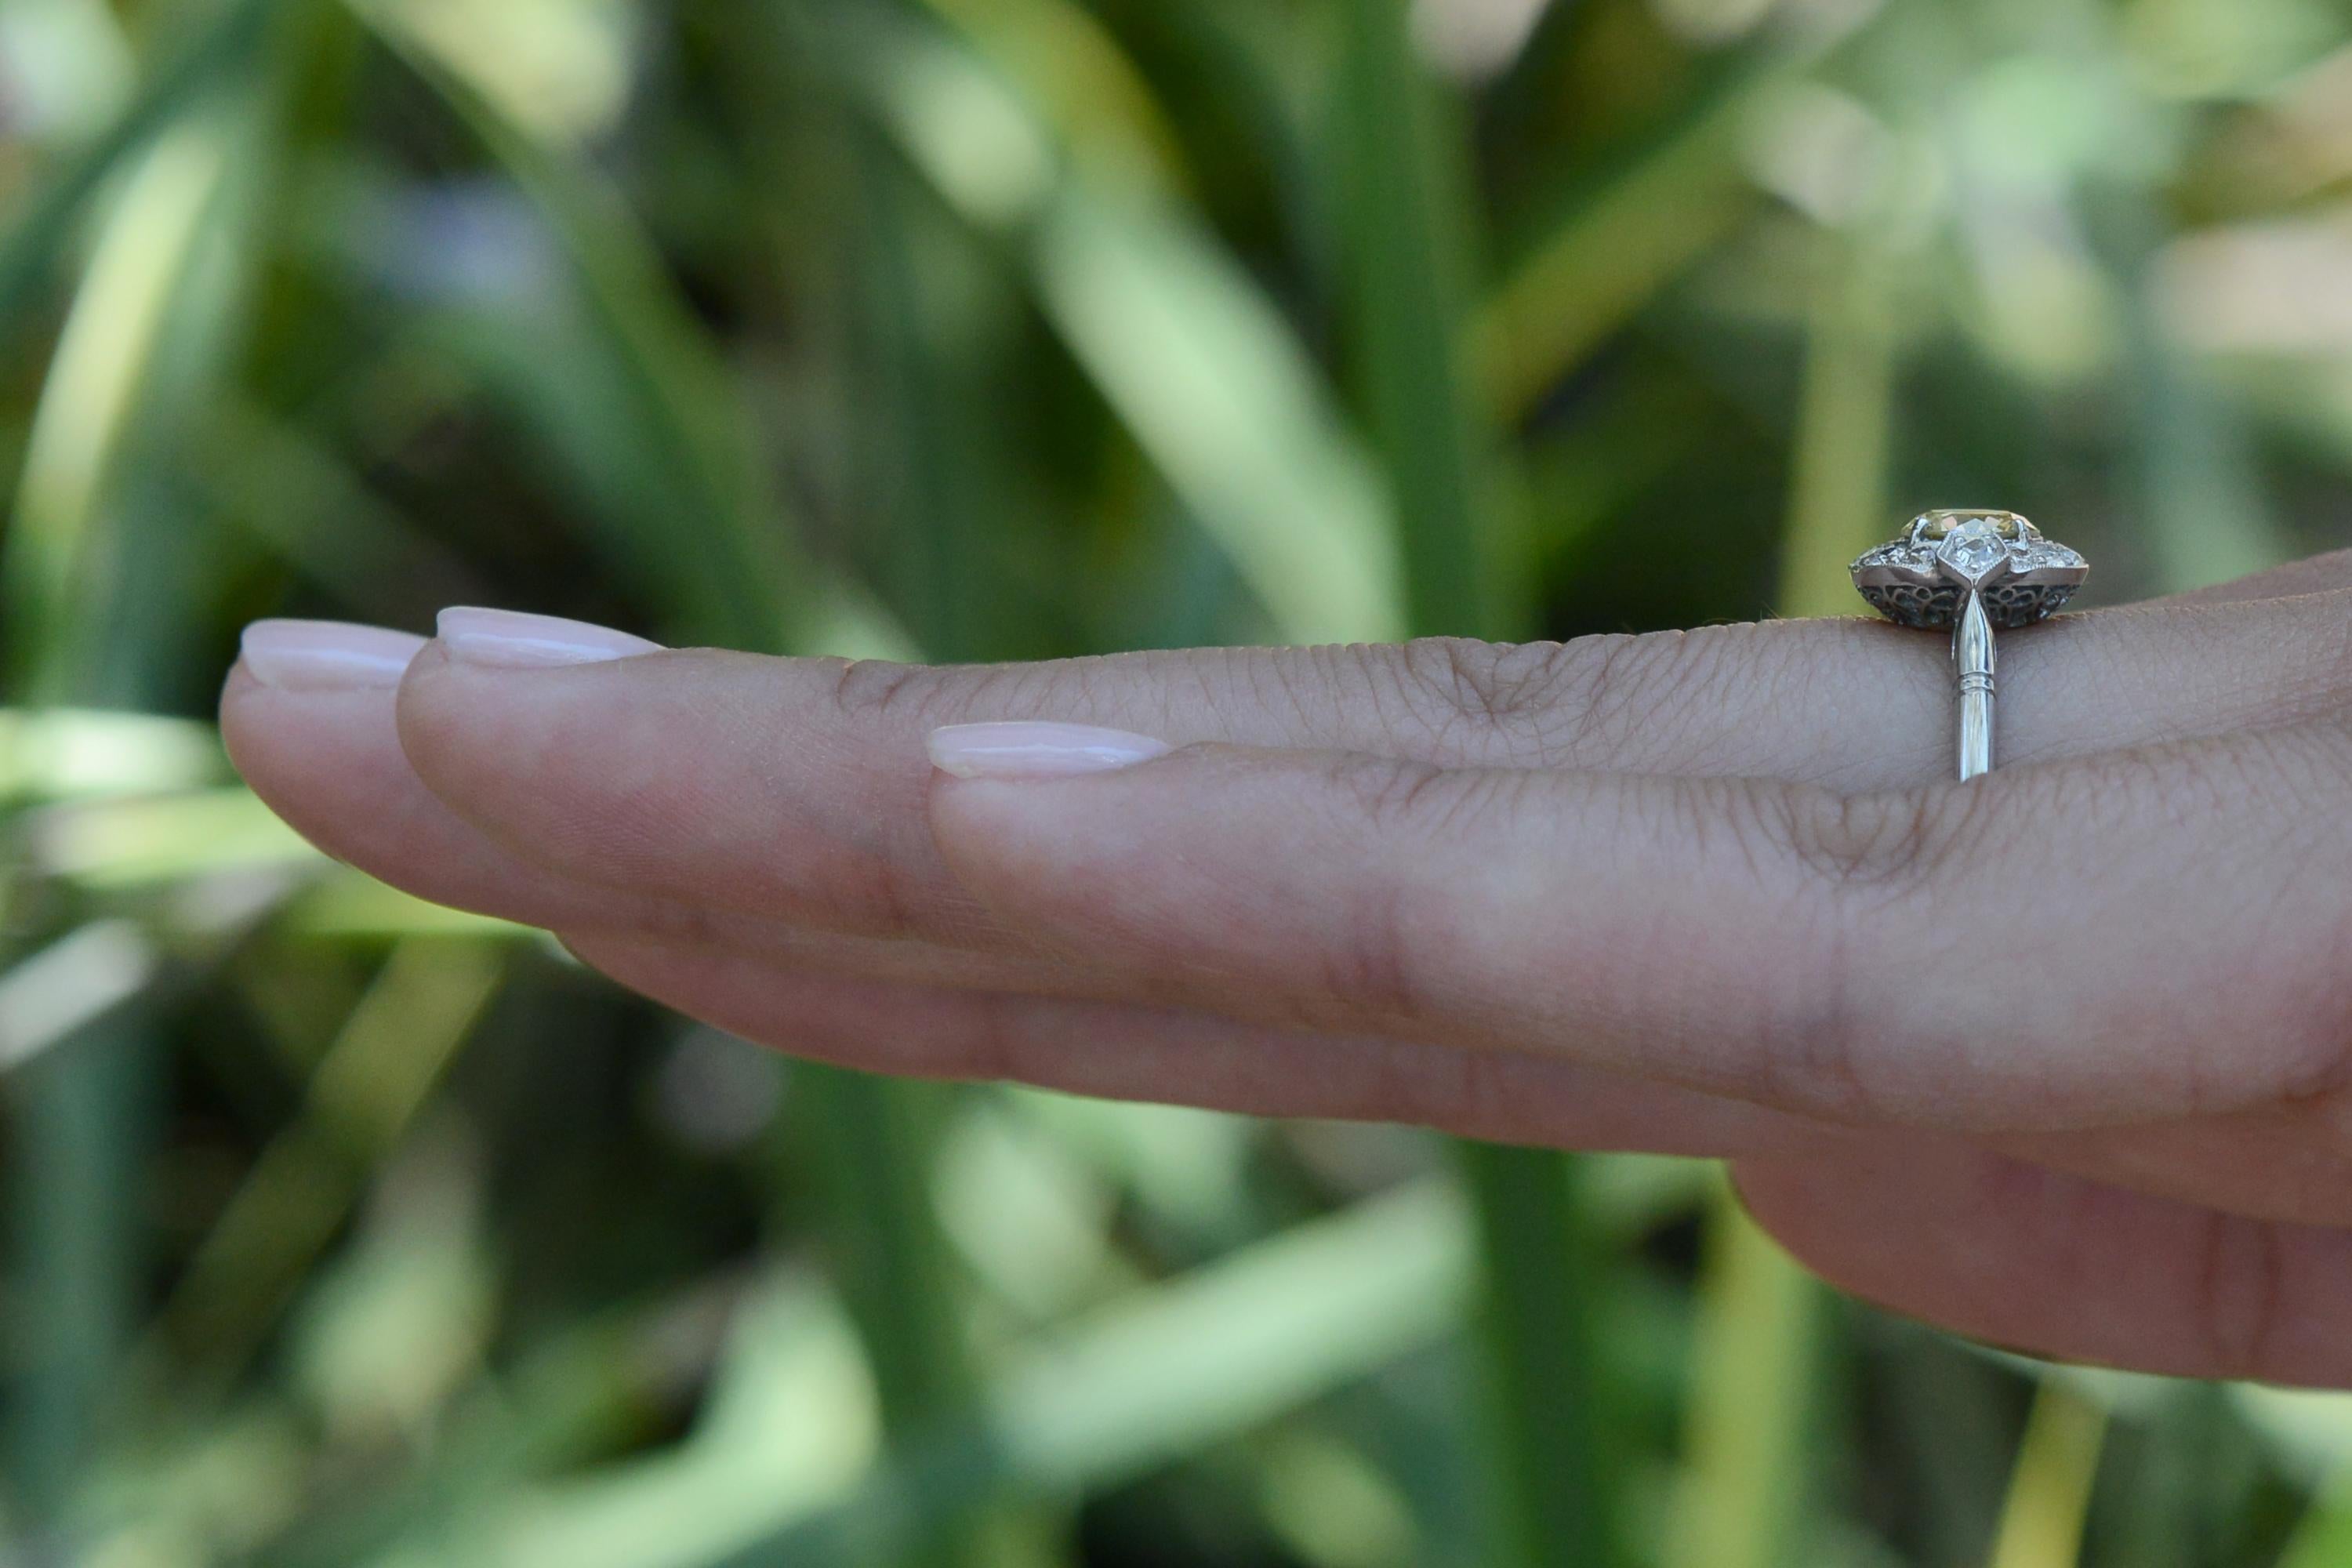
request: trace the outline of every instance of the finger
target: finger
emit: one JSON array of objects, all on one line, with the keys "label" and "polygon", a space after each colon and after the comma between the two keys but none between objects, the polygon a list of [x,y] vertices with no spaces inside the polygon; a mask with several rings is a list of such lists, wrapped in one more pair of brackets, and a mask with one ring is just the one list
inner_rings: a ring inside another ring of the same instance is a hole
[{"label": "finger", "polygon": [[[612,890],[553,875],[486,838],[422,786],[400,749],[394,714],[398,668],[378,668],[379,681],[312,686],[265,682],[242,662],[230,672],[221,700],[222,737],[232,763],[254,791],[304,837],[335,858],[430,900],[551,927],[596,918],[619,897]],[[384,659],[404,662],[425,639],[380,632]]]},{"label": "finger", "polygon": [[1197,747],[1090,777],[940,779],[931,807],[939,844],[963,883],[1023,935],[1092,965],[1125,970],[1155,1000],[1481,1047],[1541,1051],[1811,1114],[1983,1131],[2051,1130],[2226,1113],[2328,1092],[2345,1076],[2352,932],[2339,912],[2352,847],[2338,830],[2352,752],[2339,726],[2322,724],[1994,774],[1969,784],[1852,797],[1781,783],[1436,767],[1359,756]]},{"label": "finger", "polygon": [[2086,1181],[1942,1141],[1913,1138],[1863,1152],[1843,1149],[1836,1160],[1767,1158],[1738,1162],[1734,1179],[1752,1215],[1806,1266],[1848,1291],[1968,1336],[2049,1356],[2180,1375],[2352,1386],[2352,1339],[2344,1332],[2346,1303],[2352,1300],[2352,1232],[2238,1217]]},{"label": "finger", "polygon": [[[908,940],[862,937],[797,925],[783,920],[581,881],[522,858],[458,817],[423,786],[400,747],[394,710],[398,675],[425,639],[370,628],[297,623],[262,623],[252,657],[232,670],[221,700],[222,733],[232,760],[250,786],[305,837],[336,858],[430,900],[541,927],[632,935],[676,945],[698,944],[751,958],[857,978],[1082,997],[1105,994],[1069,964]],[[322,685],[274,654],[270,637],[314,640],[325,637],[356,644],[372,654],[372,663],[343,657]]]},{"label": "finger", "polygon": [[[1748,1106],[1550,1062],[1485,1058],[1382,1040],[1328,1043],[1297,1032],[1238,1030],[1202,1017],[1021,998],[956,997],[940,987],[1083,994],[1075,973],[922,943],[857,939],[634,897],[566,879],[518,858],[455,817],[415,780],[396,743],[390,685],[306,689],[265,685],[240,668],[224,701],[225,736],[244,775],[311,838],[349,862],[438,900],[573,931],[572,948],[616,979],[737,1032],[806,1054],[879,1070],[1019,1078],[1047,1087],[1282,1114],[1423,1121],[1511,1142],[1710,1153],[1788,1147],[1799,1121]],[[321,767],[340,773],[331,788],[307,787]],[[404,661],[422,638],[383,644]]]},{"label": "finger", "polygon": [[583,961],[621,984],[720,1029],[804,1057],[870,1071],[938,1079],[1007,1080],[1067,1092],[1272,1116],[1413,1122],[1490,1141],[1549,1146],[1714,1156],[1832,1149],[1852,1134],[1764,1109],[1553,1059],[1457,1051],[1399,1041],[1244,1026],[1193,1012],[853,980],[830,972],[750,961],[706,947],[676,947],[586,931],[563,938]]},{"label": "finger", "polygon": [[[400,748],[394,714],[397,670],[378,684],[311,687],[261,679],[242,661],[227,679],[221,701],[222,738],[233,763],[255,793],[313,844],[338,859],[431,901],[543,927],[604,923],[678,938],[696,936],[757,946],[769,940],[789,944],[799,933],[780,924],[623,891],[562,876],[517,855],[458,817],[423,786]],[[380,632],[383,647],[404,657],[425,639]]]},{"label": "finger", "polygon": [[[587,881],[845,931],[984,946],[1004,935],[948,878],[923,826],[925,732],[963,720],[1055,719],[1144,731],[1165,739],[1351,750],[1421,762],[1791,778],[1859,791],[1937,779],[1950,766],[1949,678],[1944,639],[1862,622],[1803,622],[1510,648],[1447,642],[1360,649],[1225,650],[972,669],[864,665],[714,653],[665,653],[549,668],[488,663],[474,639],[428,647],[409,669],[399,706],[404,751],[428,786],[461,816],[525,858]],[[2337,704],[2347,668],[2347,606],[2330,598],[2074,616],[2004,641],[2002,740],[2012,764],[2305,717]]]},{"label": "finger", "polygon": [[2340,550],[2273,567],[2228,582],[2172,595],[2160,602],[2168,605],[2231,603],[2332,592],[2352,587],[2352,550]]},{"label": "finger", "polygon": [[2082,1129],[2060,1134],[2011,1135],[1990,1140],[1990,1146],[2021,1159],[2114,1185],[2245,1215],[2302,1225],[2352,1226],[2352,1100],[2340,1091],[2301,1097],[2249,1110],[2139,1126]]},{"label": "finger", "polygon": [[[1101,994],[1116,986],[1090,983],[1069,964],[913,941],[862,937],[815,930],[764,916],[586,883],[524,859],[451,813],[415,776],[399,745],[394,712],[395,668],[381,684],[322,688],[268,684],[242,665],[232,672],[222,702],[223,737],[235,764],[255,792],[314,844],[341,861],[426,900],[540,927],[620,933],[681,945],[691,944],[852,978],[1073,996]],[[377,645],[404,661],[425,639],[380,634]]]}]

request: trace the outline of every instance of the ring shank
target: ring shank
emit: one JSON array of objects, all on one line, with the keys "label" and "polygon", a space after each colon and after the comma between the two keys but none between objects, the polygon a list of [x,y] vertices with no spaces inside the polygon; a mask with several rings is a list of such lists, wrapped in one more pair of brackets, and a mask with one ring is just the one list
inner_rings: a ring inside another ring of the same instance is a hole
[{"label": "ring shank", "polygon": [[1990,771],[1993,763],[1996,649],[1992,626],[1979,593],[1970,589],[1954,629],[1953,658],[1958,685],[1958,773],[1963,783]]}]

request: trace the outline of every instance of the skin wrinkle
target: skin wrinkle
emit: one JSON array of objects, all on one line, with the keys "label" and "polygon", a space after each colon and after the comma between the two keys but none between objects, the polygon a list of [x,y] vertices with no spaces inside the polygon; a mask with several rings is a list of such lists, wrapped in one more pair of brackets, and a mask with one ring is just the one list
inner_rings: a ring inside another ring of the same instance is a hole
[{"label": "skin wrinkle", "polygon": [[2322,672],[2316,672],[2306,690],[2306,700],[2320,706],[2320,710],[2344,714],[2352,705],[2344,694],[2352,691],[2352,614],[2333,617],[2334,656]]},{"label": "skin wrinkle", "polygon": [[[1250,671],[1250,684],[1254,692],[1263,679],[1271,681],[1280,699],[1280,706],[1286,709],[1290,716],[1302,730],[1310,730],[1330,716],[1318,711],[1308,700],[1308,692],[1335,690],[1335,683],[1328,678],[1328,658],[1324,680],[1302,681],[1287,673],[1287,666],[1276,660],[1260,664],[1239,659]],[[1276,703],[1261,700],[1259,706],[1270,712],[1276,709]]]},{"label": "skin wrinkle", "polygon": [[870,658],[838,661],[832,698],[834,705],[839,715],[853,721],[870,717],[886,717],[892,711],[895,702],[909,687],[923,677],[923,667]]},{"label": "skin wrinkle", "polygon": [[[758,1007],[696,1005],[645,968],[646,944],[619,944],[571,936],[562,939],[583,963],[673,1003],[721,1029],[822,1059],[907,1075],[1008,1079],[1061,1091],[1141,1097],[1267,1114],[1427,1121],[1464,1134],[1534,1142],[1526,1108],[1549,1102],[1583,1106],[1597,1090],[1606,1099],[1612,1076],[1552,1061],[1507,1055],[1492,1058],[1481,1070],[1511,1088],[1496,1095],[1517,1116],[1489,1122],[1445,1095],[1465,1054],[1379,1037],[1296,1037],[1298,1047],[1334,1064],[1375,1059],[1380,1070],[1356,1077],[1359,1089],[1335,1096],[1331,1086],[1350,1080],[1328,1069],[1286,1079],[1279,1089],[1252,1079],[1246,1093],[1234,1093],[1235,1072],[1258,1073],[1280,1031],[1252,1035],[1184,1010],[1071,1005],[1016,996],[990,999],[987,1016],[946,1011],[953,994],[918,984],[901,991],[942,1011],[917,1027],[877,1030],[874,1006],[841,1003],[845,984],[816,971],[789,966],[772,969],[705,959],[765,981]],[[1185,1093],[1154,1092],[1118,1074],[1123,1029],[1178,1029],[1190,1070]],[[1811,1131],[1793,1120],[1750,1107],[1686,1099],[1744,1147],[1781,1147]],[[1017,1057],[961,1044],[977,1032],[999,1027],[1020,1032]],[[1644,1122],[1628,1101],[1596,1127],[1640,1128]],[[898,1055],[873,1060],[877,1039]],[[804,999],[794,1005],[779,1003],[778,992]],[[1087,1049],[1068,1050],[1072,1036],[1082,1037]]]},{"label": "skin wrinkle", "polygon": [[[1202,659],[1192,684],[1202,707],[1208,710],[1247,708],[1265,710],[1272,707],[1264,689],[1267,675],[1259,667],[1222,656]],[[1163,701],[1159,709],[1160,728],[1152,732],[1159,738],[1181,744],[1190,737],[1173,737],[1170,732],[1175,729],[1173,703]],[[1286,696],[1293,704],[1295,720],[1304,726],[1307,717],[1286,685]],[[1247,705],[1221,700],[1222,697],[1238,690],[1249,697]]]},{"label": "skin wrinkle", "polygon": [[1509,645],[1460,638],[1437,638],[1410,645],[1403,670],[1435,696],[1446,729],[1480,726],[1510,735],[1533,705],[1529,690],[1540,683],[1540,672],[1513,668],[1546,658],[1538,645]]},{"label": "skin wrinkle", "polygon": [[[1374,732],[1391,746],[1411,740],[1415,759],[1443,765],[1457,765],[1465,760],[1459,748],[1450,743],[1454,728],[1450,721],[1433,724],[1412,700],[1411,665],[1417,657],[1418,643],[1405,645],[1391,658],[1380,659],[1364,668],[1366,701]],[[1337,661],[1353,655],[1348,649],[1326,648],[1314,662],[1322,667],[1327,683],[1341,678]],[[1351,749],[1371,753],[1378,748],[1360,746]]]},{"label": "skin wrinkle", "polygon": [[1545,715],[1556,707],[1565,644],[1543,641],[1515,645],[1497,645],[1498,678],[1505,683],[1496,705],[1517,734],[1526,735],[1539,726]]},{"label": "skin wrinkle", "polygon": [[2198,1319],[2207,1326],[2211,1363],[2231,1378],[2260,1378],[2264,1369],[2276,1363],[2272,1352],[2281,1327],[2283,1246],[2278,1228],[2269,1223],[2213,1212],[2207,1216],[2194,1296]]},{"label": "skin wrinkle", "polygon": [[[1857,1109],[1878,1102],[1858,1081],[1858,1068],[1840,1067],[1838,1058],[1854,1056],[1852,995],[1838,921],[1822,920],[1822,911],[1852,908],[1800,898],[1780,916],[1761,924],[1782,946],[1805,954],[1804,963],[1762,961],[1757,984],[1745,989],[1754,1005],[1740,1016],[1751,1047],[1735,1056],[1746,1068],[1727,1067],[1722,1050],[1670,1065],[1673,1076],[1694,1088],[1835,1122],[1853,1121]],[[1767,837],[1727,813],[1749,798],[1733,781],[1696,780],[1672,793],[1664,804],[1679,814],[1668,822],[1642,821],[1633,795],[1619,795],[1620,825],[1595,832],[1602,841],[1636,843],[1677,837],[1693,842],[1727,837],[1748,865],[1751,889],[1769,903],[1786,884],[1769,868],[1774,857],[1763,847]],[[1691,934],[1667,927],[1627,936],[1619,953],[1593,961],[1634,1004],[1615,1005],[1611,1025],[1620,1033],[1683,992],[1680,967],[1695,939]],[[1674,1038],[1724,1038],[1729,1031],[1719,1016],[1692,1011],[1670,1026],[1644,1031]],[[1554,1034],[1570,1039],[1589,1032],[1594,1020],[1562,1019]],[[1832,936],[1790,939],[1790,932],[1815,922]],[[1566,954],[1546,967],[1559,969]],[[1475,939],[1455,937],[1461,946]]]},{"label": "skin wrinkle", "polygon": [[1542,760],[1552,766],[1573,766],[1596,750],[1619,757],[1629,766],[1654,765],[1655,754],[1636,749],[1635,740],[1655,741],[1637,721],[1649,704],[1637,702],[1632,690],[1647,661],[1662,665],[1682,656],[1690,645],[1681,633],[1638,635],[1607,635],[1561,645],[1559,656],[1561,688],[1574,695],[1558,706],[1565,720],[1559,731],[1564,738],[1558,752]]},{"label": "skin wrinkle", "polygon": [[[1427,1016],[1431,1008],[1415,979],[1404,889],[1381,879],[1348,901],[1343,918],[1345,936],[1329,949],[1323,990],[1344,1012],[1360,1010],[1406,1025]],[[1461,776],[1436,766],[1343,755],[1334,762],[1331,774],[1363,819],[1338,818],[1326,824],[1326,829],[1358,851],[1377,853],[1391,832],[1422,834],[1421,809],[1427,792]],[[1364,843],[1360,830],[1369,824],[1371,842]]]},{"label": "skin wrinkle", "polygon": [[[2334,814],[2316,807],[2290,815],[2283,827],[2282,861],[2286,880],[2277,898],[2260,901],[2248,917],[2269,924],[2272,934],[2257,940],[2261,949],[2272,949],[2301,936],[2318,949],[2306,968],[2311,996],[2294,1010],[2312,1021],[2307,1068],[2287,1063],[2280,1100],[2286,1108],[2302,1108],[2330,1101],[2341,1104],[2352,1098],[2352,904],[2336,907],[2333,920],[2315,930],[2284,911],[2300,907],[2328,908],[2330,893],[2340,891],[2340,878],[2328,872],[2325,852],[2338,837]],[[2294,895],[2298,881],[2309,889],[2302,900]]]},{"label": "skin wrinkle", "polygon": [[1756,1047],[1746,1056],[1756,1068],[1749,1082],[1724,1085],[1725,1090],[1760,1104],[1778,1104],[1833,1123],[1866,1126],[1900,1098],[1874,1083],[1864,1063],[1874,1058],[1862,1044],[1867,1017],[1853,981],[1853,944],[1843,919],[1826,921],[1822,934],[1803,945],[1812,962],[1798,973],[1778,1008],[1758,1010]]},{"label": "skin wrinkle", "polygon": [[1394,888],[1377,888],[1349,902],[1341,940],[1329,948],[1323,989],[1344,1007],[1366,1009],[1405,1028],[1428,1016],[1431,1010],[1415,978],[1403,899]]},{"label": "skin wrinkle", "polygon": [[[1678,657],[1663,662],[1656,677],[1657,689],[1647,707],[1670,703],[1702,708],[1723,705],[1740,680],[1760,676],[1760,689],[1775,697],[1786,689],[1786,661],[1769,637],[1759,633],[1736,641],[1718,628],[1697,628],[1675,646]],[[1729,759],[1702,754],[1680,759],[1670,757],[1659,759],[1670,771],[1677,761],[1704,767],[1720,766]]]},{"label": "skin wrinkle", "polygon": [[1453,638],[1441,638],[1410,644],[1399,668],[1399,695],[1407,711],[1419,710],[1433,716],[1434,736],[1441,756],[1459,753],[1456,738],[1465,731],[1475,734],[1482,731],[1507,736],[1511,728],[1502,702],[1499,651],[1492,645]]}]

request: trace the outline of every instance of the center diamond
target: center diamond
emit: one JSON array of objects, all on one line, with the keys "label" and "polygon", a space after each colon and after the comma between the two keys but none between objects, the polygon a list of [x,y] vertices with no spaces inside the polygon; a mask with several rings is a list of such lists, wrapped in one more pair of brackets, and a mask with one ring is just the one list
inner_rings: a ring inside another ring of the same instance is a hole
[{"label": "center diamond", "polygon": [[2009,546],[1990,521],[1978,517],[1954,527],[1937,548],[1937,559],[1956,574],[1971,585],[1979,584],[2010,559]]}]

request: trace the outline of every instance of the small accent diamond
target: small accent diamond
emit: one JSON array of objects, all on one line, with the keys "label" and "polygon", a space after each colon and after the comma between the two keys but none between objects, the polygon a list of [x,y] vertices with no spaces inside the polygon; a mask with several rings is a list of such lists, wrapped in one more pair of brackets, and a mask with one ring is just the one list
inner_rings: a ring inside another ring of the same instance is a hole
[{"label": "small accent diamond", "polygon": [[1969,584],[1977,584],[2010,559],[2009,546],[1990,521],[1974,517],[1952,529],[1937,549],[1937,560]]},{"label": "small accent diamond", "polygon": [[2074,569],[2086,567],[2085,560],[2076,552],[2065,546],[2036,540],[2016,555],[2014,563],[2016,569],[2022,572],[2050,568]]}]

